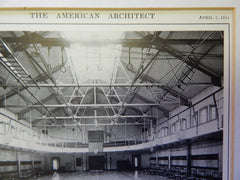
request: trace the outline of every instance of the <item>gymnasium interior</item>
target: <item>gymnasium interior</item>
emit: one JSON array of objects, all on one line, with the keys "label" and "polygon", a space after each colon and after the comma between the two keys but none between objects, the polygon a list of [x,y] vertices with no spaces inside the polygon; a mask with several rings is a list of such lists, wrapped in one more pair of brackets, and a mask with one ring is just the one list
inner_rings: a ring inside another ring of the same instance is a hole
[{"label": "gymnasium interior", "polygon": [[222,31],[100,31],[94,28],[89,31],[19,31],[0,31],[0,179],[84,179],[142,179],[183,180],[222,180],[223,162],[223,125],[226,118],[224,114],[224,83],[224,57],[224,35]]}]

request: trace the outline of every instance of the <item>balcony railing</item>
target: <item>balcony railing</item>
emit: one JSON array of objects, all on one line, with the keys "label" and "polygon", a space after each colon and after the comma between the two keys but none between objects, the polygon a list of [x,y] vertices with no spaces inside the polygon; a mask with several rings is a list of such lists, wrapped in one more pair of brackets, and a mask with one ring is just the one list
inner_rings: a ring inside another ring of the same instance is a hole
[{"label": "balcony railing", "polygon": [[[117,137],[110,139],[106,142],[103,143],[103,151],[107,152],[110,151],[142,149],[174,142],[184,139],[186,139],[221,131],[223,128],[223,98],[222,97],[215,99],[215,103],[206,103],[202,101],[189,108],[187,108],[164,121],[151,129],[143,133],[129,137]],[[0,112],[0,144],[3,145],[36,150],[40,150],[56,152],[88,152],[88,144],[79,141],[75,139],[70,139],[54,137],[38,132],[30,127]],[[205,98],[206,102],[209,102],[209,98]]]}]

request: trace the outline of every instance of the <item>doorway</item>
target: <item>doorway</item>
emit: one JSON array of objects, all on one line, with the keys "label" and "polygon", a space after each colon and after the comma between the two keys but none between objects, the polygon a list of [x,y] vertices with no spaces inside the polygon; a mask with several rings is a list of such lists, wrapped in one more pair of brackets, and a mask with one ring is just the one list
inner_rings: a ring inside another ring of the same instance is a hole
[{"label": "doorway", "polygon": [[141,169],[141,155],[139,154],[136,154],[132,155],[132,160],[133,168],[136,169]]},{"label": "doorway", "polygon": [[54,157],[53,159],[52,157],[52,170],[54,171],[58,171],[60,166],[60,158],[58,158]]},{"label": "doorway", "polygon": [[105,159],[104,161],[104,156],[90,156],[88,157],[89,163],[89,170],[104,170],[104,165]]}]

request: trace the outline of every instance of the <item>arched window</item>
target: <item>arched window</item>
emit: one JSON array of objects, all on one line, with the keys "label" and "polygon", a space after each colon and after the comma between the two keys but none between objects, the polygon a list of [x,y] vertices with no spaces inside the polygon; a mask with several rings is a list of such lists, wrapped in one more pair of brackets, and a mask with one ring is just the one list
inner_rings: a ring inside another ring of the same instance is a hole
[{"label": "arched window", "polygon": [[161,137],[164,137],[168,135],[168,127],[162,127],[160,133],[161,131]]},{"label": "arched window", "polygon": [[161,131],[161,137],[164,137],[165,135],[165,127],[162,127],[160,133]]},{"label": "arched window", "polygon": [[161,130],[158,131],[158,136],[159,138],[162,137],[161,134]]},{"label": "arched window", "polygon": [[5,134],[5,122],[0,122],[0,134]]},{"label": "arched window", "polygon": [[184,118],[182,118],[181,121],[181,128],[182,130],[187,129],[187,120]]},{"label": "arched window", "polygon": [[213,120],[217,119],[217,111],[216,106],[212,105],[210,105],[209,108],[209,120]]},{"label": "arched window", "polygon": [[208,121],[208,109],[209,108],[205,107],[201,109],[200,108],[199,115],[199,124],[204,123]]},{"label": "arched window", "polygon": [[168,136],[168,127],[165,127],[165,136]]},{"label": "arched window", "polygon": [[191,121],[191,127],[192,127],[196,126],[198,119],[198,112],[197,112],[193,114]]},{"label": "arched window", "polygon": [[172,125],[172,134],[176,132],[176,124],[175,121]]}]

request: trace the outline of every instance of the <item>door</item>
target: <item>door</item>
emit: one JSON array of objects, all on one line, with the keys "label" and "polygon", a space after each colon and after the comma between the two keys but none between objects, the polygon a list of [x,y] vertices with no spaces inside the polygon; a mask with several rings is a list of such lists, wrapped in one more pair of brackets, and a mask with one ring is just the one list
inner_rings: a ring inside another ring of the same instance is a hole
[{"label": "door", "polygon": [[133,168],[136,169],[141,169],[141,155],[139,154],[136,154],[132,155],[132,160]]},{"label": "door", "polygon": [[52,158],[52,170],[54,171],[58,171],[59,170],[60,162],[60,158]]},{"label": "door", "polygon": [[104,156],[89,156],[89,170],[104,170],[104,165],[105,159],[104,161]]}]

